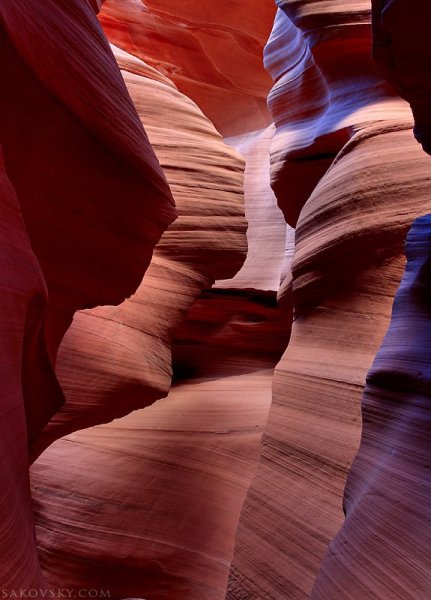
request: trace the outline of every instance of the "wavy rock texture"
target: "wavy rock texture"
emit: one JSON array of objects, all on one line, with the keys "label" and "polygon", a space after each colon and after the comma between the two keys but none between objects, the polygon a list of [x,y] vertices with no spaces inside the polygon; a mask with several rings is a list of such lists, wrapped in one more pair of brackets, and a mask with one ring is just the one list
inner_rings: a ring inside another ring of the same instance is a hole
[{"label": "wavy rock texture", "polygon": [[[342,499],[347,473],[360,443],[360,399],[366,374],[390,319],[392,299],[404,268],[403,239],[414,217],[431,208],[428,161],[413,140],[409,108],[379,76],[370,61],[370,2],[279,0],[274,27],[265,51],[265,64],[275,82],[266,107],[269,79],[261,64],[261,52],[276,10],[272,2],[139,0],[48,0],[43,7],[31,0],[24,6],[5,0],[1,6],[0,65],[5,78],[0,125],[6,168],[0,168],[0,198],[5,214],[0,231],[5,277],[2,284],[5,397],[5,430],[0,452],[6,482],[0,501],[5,526],[0,535],[0,549],[8,557],[0,573],[2,587],[109,589],[111,598],[202,600],[229,600],[308,599],[325,551],[330,546],[313,592],[315,598],[418,598],[428,593],[427,516],[426,363],[417,350],[426,341],[430,220],[420,220],[409,237],[409,265],[394,308],[393,323],[371,372],[363,406],[365,425],[360,449],[347,484],[343,528]],[[375,52],[400,66],[391,80],[416,113],[416,136],[428,150],[426,104],[407,65],[419,43],[403,63],[408,40],[399,24],[400,2],[375,2]],[[41,570],[36,552],[27,467],[26,425],[34,463],[31,477]],[[101,7],[100,20],[112,43],[113,55],[94,15]],[[244,209],[249,224],[246,251]],[[66,403],[53,371],[54,360]],[[296,227],[292,265],[292,229]]]},{"label": "wavy rock texture", "polygon": [[2,384],[2,491],[0,500],[2,520],[0,543],[1,556],[0,583],[2,594],[45,591],[47,586],[38,562],[28,474],[29,448],[32,452],[38,435],[64,399],[53,369],[58,346],[77,309],[107,302],[120,302],[136,289],[151,258],[153,247],[175,215],[171,192],[125,87],[118,68],[93,12],[85,2],[67,2],[25,3],[1,2],[0,67],[2,82],[0,101],[0,139],[2,146],[0,172],[2,292],[1,296]]},{"label": "wavy rock texture", "polygon": [[176,328],[202,289],[209,287],[217,277],[233,275],[242,262],[245,251],[245,223],[243,217],[243,162],[239,155],[225,145],[219,135],[193,102],[178,92],[173,84],[162,78],[138,59],[114,48],[129,90],[167,177],[175,198],[178,219],[167,231],[156,248],[152,262],[136,294],[117,307],[103,307],[78,313],[62,344],[58,360],[58,374],[67,398],[64,408],[56,414],[40,437],[39,450],[61,436],[81,428],[106,422],[148,405],[167,394],[171,383],[171,365],[170,340]]},{"label": "wavy rock texture", "polygon": [[[313,599],[335,596],[342,598],[424,598],[429,596],[431,585],[426,547],[429,536],[429,510],[426,498],[429,484],[428,403],[429,384],[427,380],[428,360],[426,349],[429,336],[429,277],[431,218],[429,214],[415,221],[406,241],[407,267],[393,305],[391,323],[368,376],[362,403],[363,430],[360,447],[347,481],[344,497],[345,523],[329,547],[311,594]],[[426,75],[428,48],[423,34],[426,21],[431,14],[426,5],[406,5],[402,2],[375,1],[373,5],[373,23],[374,55],[384,75],[410,103],[415,117],[415,136],[426,152],[430,153],[429,102],[429,83]],[[413,8],[412,21],[406,18]]]},{"label": "wavy rock texture", "polygon": [[[77,309],[107,303],[119,303],[136,289],[150,260],[153,248],[165,228],[174,218],[173,200],[168,185],[142,127],[113,57],[92,10],[76,0],[66,6],[56,2],[45,3],[43,12],[10,2],[2,2],[1,67],[6,84],[2,90],[0,118],[0,138],[3,145],[7,172],[16,190],[31,243],[40,264],[48,289],[48,306],[45,324],[45,334],[51,361],[55,361],[58,346]],[[29,422],[28,434],[31,444],[58,406],[45,403],[38,408],[37,423]],[[66,70],[68,74],[66,81],[62,75]]]},{"label": "wavy rock texture", "polygon": [[[264,436],[261,461],[242,512],[227,598],[308,598],[325,550],[343,522],[342,501],[347,472],[357,450],[360,433],[360,400],[366,373],[381,342],[389,320],[393,295],[403,272],[403,239],[414,217],[430,209],[430,189],[427,158],[414,143],[408,107],[379,80],[368,58],[370,37],[367,3],[355,3],[354,9],[344,9],[342,3],[280,2],[273,33],[266,50],[266,62],[277,81],[269,99],[277,130],[271,149],[273,187],[286,218],[292,224],[297,223],[291,281],[288,277],[279,294],[293,289],[295,318],[290,345],[275,371],[272,404]],[[343,598],[338,587],[321,598]],[[307,188],[295,185],[308,175]]]},{"label": "wavy rock texture", "polygon": [[[48,308],[45,330],[49,353],[54,363],[58,346],[77,309],[104,304],[116,304],[135,291],[151,258],[153,248],[166,227],[175,217],[171,193],[122,80],[117,66],[92,10],[84,3],[75,0],[68,3],[46,2],[42,10],[36,1],[25,6],[12,2],[3,2],[0,10],[3,23],[1,34],[1,69],[5,84],[2,90],[0,118],[0,138],[3,146],[7,173],[17,193],[31,243],[40,264],[48,289]],[[45,424],[58,406],[47,406],[45,414],[39,414],[39,423]],[[34,440],[40,428],[30,426],[29,437]]]},{"label": "wavy rock texture", "polygon": [[[246,211],[250,221],[248,236],[250,258],[236,278],[228,280],[240,266],[245,248],[242,196],[242,162],[237,153],[224,144],[213,127],[192,102],[177,90],[160,65],[143,63],[137,56],[145,56],[147,42],[136,37],[131,56],[125,43],[114,50],[130,92],[170,184],[179,216],[156,248],[152,262],[136,294],[117,308],[104,307],[78,313],[59,353],[58,372],[67,396],[65,407],[52,420],[43,433],[39,450],[60,435],[83,426],[104,422],[149,404],[167,393],[171,376],[170,339],[174,335],[173,386],[167,398],[142,411],[138,410],[112,423],[75,433],[53,444],[36,462],[32,471],[40,556],[48,581],[54,586],[109,588],[113,597],[224,599],[240,510],[258,460],[261,436],[269,408],[273,368],[286,346],[291,323],[279,311],[275,296],[285,269],[286,226],[269,185],[269,146],[273,129],[259,130],[263,122],[259,104],[241,92],[251,112],[246,125],[253,131],[228,141],[247,158],[245,177]],[[105,19],[114,2],[106,2],[100,17],[112,39],[119,43],[121,31],[135,18],[136,4],[122,5],[121,22]],[[218,36],[238,46],[237,22],[216,26]],[[193,70],[192,54],[175,55],[177,70]],[[173,14],[157,19],[157,30],[161,36],[172,30]],[[227,91],[211,82],[212,103],[216,108]],[[185,313],[202,289],[210,286],[214,279],[219,280],[213,289],[201,295],[185,318]],[[193,27],[183,27],[191,44],[202,34]],[[205,95],[192,82],[193,95],[206,110]],[[145,28],[155,16],[141,10],[139,25]],[[210,13],[220,21],[228,16],[221,5]],[[96,523],[95,534],[88,540],[87,522]],[[257,96],[268,80],[261,70]],[[201,53],[215,50],[207,39]],[[161,55],[163,45],[150,50]],[[259,36],[266,23],[261,18]],[[125,505],[132,512],[125,518]]]},{"label": "wavy rock texture", "polygon": [[[32,472],[40,554],[47,579],[54,586],[109,588],[113,597],[224,598],[239,512],[258,459],[259,443],[270,400],[271,372],[285,345],[286,327],[281,327],[274,292],[251,292],[246,296],[222,288],[202,297],[191,313],[176,347],[183,346],[174,363],[176,383],[165,401],[104,426],[77,432],[53,444],[36,462]],[[116,54],[127,84],[173,191],[179,216],[157,246],[151,264],[137,293],[117,308],[105,307],[79,313],[65,338],[58,357],[58,372],[67,396],[66,408],[57,414],[46,429],[44,443],[71,429],[102,422],[148,404],[167,393],[170,383],[169,340],[202,288],[209,287],[214,279],[234,274],[243,260],[245,245],[242,188],[242,160],[221,138],[195,105],[140,60],[121,52]],[[277,247],[279,270],[283,259],[285,226],[270,192],[272,206],[269,222],[275,221],[283,237]],[[96,523],[97,534],[89,541],[85,524]],[[244,397],[250,397],[250,410],[244,411]],[[125,505],[134,513],[124,519]],[[265,336],[273,332],[270,345]],[[83,464],[92,465],[83,472]]]},{"label": "wavy rock texture", "polygon": [[243,509],[237,537],[228,598],[308,598],[320,563],[329,542],[342,524],[343,515],[341,503],[347,470],[354,456],[360,436],[360,397],[366,373],[384,333],[386,321],[389,317],[391,300],[402,270],[402,258],[361,274],[347,291],[332,295],[306,315],[295,321],[289,346],[275,372],[273,384],[273,397],[268,422],[263,439],[262,457]]},{"label": "wavy rock texture", "polygon": [[276,127],[276,132],[271,149],[271,182],[288,223],[295,226],[300,210],[318,182],[338,153],[351,136],[351,127],[362,121],[376,120],[377,115],[370,114],[379,100],[387,99],[386,87],[376,73],[369,56],[370,33],[369,22],[369,1],[356,2],[353,8],[346,8],[342,2],[313,3],[309,2],[280,2],[272,33],[265,51],[265,65],[276,82],[268,97],[268,102]]},{"label": "wavy rock texture", "polygon": [[138,57],[164,74],[175,83],[179,90],[196,102],[204,113],[223,135],[234,135],[267,127],[271,121],[266,104],[266,96],[271,84],[270,78],[262,67],[262,51],[270,32],[275,10],[273,0],[264,0],[260,2],[244,2],[240,0],[197,1],[156,0],[142,1],[105,0],[99,18],[110,40],[120,48]]},{"label": "wavy rock texture", "polygon": [[427,215],[415,221],[406,241],[407,268],[395,298],[390,326],[368,376],[362,403],[363,429],[360,449],[350,472],[345,493],[346,520],[340,533],[330,545],[311,598],[358,598],[370,597],[378,599],[407,598],[427,598],[431,588],[429,556],[426,550],[430,534],[429,491],[429,403],[428,358],[425,350],[429,340],[429,283],[431,242],[431,217]]},{"label": "wavy rock texture", "polygon": [[38,262],[31,248],[16,195],[4,167],[3,155],[0,150],[0,200],[1,222],[0,232],[1,280],[1,317],[0,325],[2,352],[0,367],[2,386],[2,431],[0,449],[0,461],[2,473],[2,483],[0,497],[0,511],[2,522],[0,530],[0,550],[2,558],[1,577],[2,589],[9,591],[20,588],[28,589],[33,587],[46,589],[46,583],[43,578],[38,562],[28,473],[28,459],[26,419],[32,418],[36,424],[41,415],[37,411],[39,402],[52,406],[61,401],[61,393],[48,359],[43,333],[44,321],[47,302],[46,288]]},{"label": "wavy rock texture", "polygon": [[226,142],[239,151],[246,161],[244,178],[245,214],[248,223],[247,238],[247,257],[240,271],[230,280],[217,282],[217,288],[249,289],[278,291],[280,283],[289,267],[292,253],[293,229],[287,227],[282,214],[277,205],[275,196],[270,186],[270,157],[269,150],[274,134],[274,125],[270,127],[232,138],[227,138]]}]

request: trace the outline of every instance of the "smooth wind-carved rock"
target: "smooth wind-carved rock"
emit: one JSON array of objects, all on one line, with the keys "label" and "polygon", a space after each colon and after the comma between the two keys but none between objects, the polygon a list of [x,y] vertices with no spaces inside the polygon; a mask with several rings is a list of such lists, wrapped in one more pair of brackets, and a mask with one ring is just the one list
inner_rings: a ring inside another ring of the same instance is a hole
[{"label": "smooth wind-carved rock", "polygon": [[17,192],[30,239],[43,271],[49,294],[46,333],[50,354],[54,361],[57,348],[77,309],[105,304],[117,304],[136,290],[149,263],[154,245],[175,215],[170,190],[129,96],[107,41],[89,4],[83,1],[61,2],[50,0],[42,6],[37,2],[19,3],[4,1],[0,8],[2,20],[2,109],[0,113],[0,135],[8,174]]},{"label": "smooth wind-carved rock", "polygon": [[122,80],[109,46],[88,2],[68,2],[24,3],[2,2],[0,9],[0,72],[2,84],[0,95],[0,143],[1,263],[2,425],[1,436],[2,490],[0,500],[1,529],[0,540],[0,586],[3,595],[47,594],[47,585],[39,566],[28,476],[29,452],[33,452],[38,436],[48,421],[65,400],[54,373],[55,360],[59,344],[77,309],[101,304],[120,302],[136,289],[150,260],[153,247],[175,215],[171,193]]},{"label": "smooth wind-carved rock", "polygon": [[[431,190],[428,175],[428,160],[413,140],[409,107],[378,77],[370,61],[370,19],[368,3],[358,3],[344,10],[343,3],[280,2],[273,33],[266,50],[266,63],[277,81],[269,99],[276,126],[271,158],[273,187],[287,220],[297,223],[291,281],[288,277],[279,294],[292,288],[295,316],[290,344],[274,374],[273,399],[263,441],[262,458],[241,515],[229,588],[228,598],[308,598],[326,548],[343,523],[342,500],[347,473],[358,447],[361,429],[360,401],[366,375],[385,332],[390,316],[392,298],[404,270],[403,242],[413,218],[430,209]],[[334,587],[325,598],[338,597]]]},{"label": "smooth wind-carved rock", "polygon": [[[268,363],[265,352],[251,379],[239,372],[230,372],[215,389],[209,377],[174,387],[165,401],[145,410],[138,410],[107,425],[77,432],[52,444],[35,463],[32,472],[40,557],[47,579],[52,586],[109,588],[113,597],[220,598],[224,596],[240,508],[255,468],[260,438],[269,400],[270,374],[258,372]],[[155,249],[152,262],[136,294],[117,307],[102,307],[78,313],[62,344],[58,358],[58,373],[67,397],[64,409],[56,414],[42,435],[43,446],[69,431],[106,422],[148,405],[168,393],[172,374],[170,347],[175,332],[201,290],[210,287],[214,280],[232,276],[244,260],[246,246],[243,200],[243,160],[222,139],[202,112],[170,82],[136,58],[115,50],[123,75],[171,187],[179,216]],[[255,320],[275,319],[274,291],[270,302],[263,298],[245,319],[242,305],[236,310],[252,336]],[[245,414],[241,411],[240,390],[253,392],[256,408]],[[91,521],[98,532],[88,539],[86,524]],[[238,336],[253,360],[254,350]],[[226,328],[233,319],[225,308]],[[201,354],[210,340],[203,338]]]},{"label": "smooth wind-carved rock", "polygon": [[[32,476],[42,565],[51,584],[67,581],[69,586],[109,587],[114,597],[150,597],[217,600],[224,598],[241,507],[259,458],[260,441],[269,406],[273,369],[287,342],[291,322],[280,315],[275,297],[283,274],[286,227],[269,186],[268,151],[272,130],[257,131],[228,141],[246,155],[247,163],[245,178],[246,211],[250,217],[249,245],[251,259],[235,278],[229,280],[244,259],[245,243],[242,198],[242,162],[237,153],[224,144],[207,119],[160,71],[123,51],[115,50],[117,60],[175,197],[179,216],[157,245],[152,262],[136,295],[118,307],[79,312],[59,352],[58,370],[68,399],[63,410],[57,414],[46,429],[43,444],[79,426],[101,423],[146,405],[167,393],[171,377],[170,338],[174,338],[173,385],[167,399],[108,424],[72,434],[52,445],[33,466]],[[200,295],[185,319],[185,312],[202,289],[210,286],[215,277],[219,280],[213,289]],[[96,522],[97,533],[89,541],[84,528],[88,521]],[[257,130],[261,123],[257,118],[252,127]],[[65,513],[69,525],[63,529]]]},{"label": "smooth wind-carved rock", "polygon": [[427,24],[430,10],[416,0],[373,1],[374,51],[381,75],[371,60],[370,1],[226,0],[53,0],[3,1],[0,6],[0,142],[4,156],[0,168],[1,371],[3,386],[0,456],[3,472],[0,499],[0,591],[36,589],[41,597],[56,590],[109,590],[110,598],[144,598],[148,600],[300,600],[425,599],[429,595],[428,424],[428,285],[431,226],[429,217],[417,220],[407,241],[408,268],[395,301],[392,322],[364,389],[365,379],[390,320],[393,297],[405,267],[404,238],[415,217],[431,210],[429,159],[414,141],[409,103],[414,113],[416,137],[429,152]]},{"label": "smooth wind-carved rock", "polygon": [[0,582],[3,592],[9,593],[17,589],[48,589],[38,562],[28,471],[28,451],[27,426],[38,424],[47,404],[50,409],[62,402],[62,395],[48,358],[44,336],[44,323],[47,301],[47,292],[40,267],[30,245],[16,194],[6,173],[2,154],[0,151],[0,202],[1,220],[0,233],[1,299],[0,305],[1,311],[0,330],[2,354],[0,369],[2,383],[0,460],[2,475],[0,498],[0,549],[1,557]]},{"label": "smooth wind-carved rock", "polygon": [[416,220],[407,238],[406,247],[407,264],[405,273],[394,301],[391,323],[368,376],[362,403],[363,430],[360,448],[349,475],[345,491],[344,504],[346,520],[339,534],[330,545],[312,593],[312,599],[325,599],[329,597],[360,599],[367,597],[384,600],[399,598],[425,599],[431,591],[430,562],[427,547],[431,531],[429,502],[430,486],[430,463],[429,356],[427,351],[431,332],[429,303],[430,291],[431,217],[427,215]]},{"label": "smooth wind-carved rock", "polygon": [[275,10],[273,0],[245,2],[241,0],[209,0],[178,2],[174,0],[149,0],[144,3],[130,0],[105,0],[99,18],[111,42],[126,51],[137,56],[172,80],[181,92],[196,102],[203,112],[223,135],[235,135],[266,127],[271,121],[266,104],[266,96],[271,84],[270,78],[262,67],[262,51],[269,34]]},{"label": "smooth wind-carved rock", "polygon": [[194,103],[180,93],[172,83],[157,74],[140,60],[114,48],[120,66],[131,95],[169,182],[175,199],[178,218],[164,235],[155,250],[152,262],[136,293],[119,306],[102,307],[78,313],[60,349],[57,371],[67,398],[64,408],[55,415],[39,439],[38,452],[54,440],[77,429],[106,422],[148,405],[167,394],[171,384],[171,339],[176,328],[201,290],[210,287],[216,278],[233,275],[242,263],[246,247],[242,188],[243,182],[243,162],[240,156],[224,144],[220,136]]}]

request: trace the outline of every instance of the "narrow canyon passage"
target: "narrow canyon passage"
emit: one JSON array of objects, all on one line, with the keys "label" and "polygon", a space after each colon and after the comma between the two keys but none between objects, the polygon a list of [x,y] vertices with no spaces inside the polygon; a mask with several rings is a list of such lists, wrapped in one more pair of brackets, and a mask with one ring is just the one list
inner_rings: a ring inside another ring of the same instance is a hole
[{"label": "narrow canyon passage", "polygon": [[2,80],[0,122],[0,262],[3,266],[0,331],[4,352],[0,367],[4,378],[2,462],[0,587],[3,597],[48,597],[175,600],[424,600],[431,596],[429,542],[428,281],[431,195],[428,75],[430,52],[424,43],[431,10],[413,0],[415,13],[407,23],[403,0],[199,0],[29,0],[25,4],[0,1],[0,65]]},{"label": "narrow canyon passage", "polygon": [[[173,341],[173,384],[166,399],[108,424],[74,433],[52,444],[31,468],[40,558],[49,583],[56,588],[65,580],[70,587],[108,588],[114,597],[217,599],[225,595],[241,508],[259,460],[261,438],[270,406],[273,370],[288,342],[291,316],[280,311],[276,298],[281,279],[290,264],[286,251],[286,224],[270,186],[269,148],[274,127],[260,128],[271,121],[265,103],[271,80],[263,68],[261,56],[275,7],[268,1],[266,23],[260,23],[260,31],[237,30],[221,7],[211,12],[218,20],[213,33],[231,42],[248,80],[236,82],[239,64],[231,63],[232,73],[219,76],[217,64],[209,92],[171,76],[173,71],[154,63],[167,46],[139,44],[143,29],[156,27],[177,28],[178,15],[157,15],[129,3],[130,12],[117,2],[106,2],[99,17],[113,45],[113,49],[130,93],[173,192],[179,216],[156,248],[153,260],[137,293],[122,305],[78,313],[59,353],[58,373],[68,399],[41,436],[43,446],[81,426],[94,425],[167,394],[169,383],[170,346]],[[198,76],[188,51],[196,53],[196,45],[213,60],[221,59],[205,29],[190,25],[181,30],[186,50],[183,57],[175,53],[176,72],[187,71],[190,78]],[[220,104],[232,98],[245,117],[222,122]],[[247,238],[236,207],[242,183],[244,187],[244,209],[248,225]],[[90,517],[95,526],[95,535],[88,545],[85,525]],[[209,113],[226,136],[225,145],[207,118]],[[260,36],[252,45],[250,56],[243,39]],[[187,90],[198,106],[182,94]],[[216,280],[210,291],[198,294]],[[198,108],[208,110],[205,118]],[[133,516],[125,514],[126,504]]]}]

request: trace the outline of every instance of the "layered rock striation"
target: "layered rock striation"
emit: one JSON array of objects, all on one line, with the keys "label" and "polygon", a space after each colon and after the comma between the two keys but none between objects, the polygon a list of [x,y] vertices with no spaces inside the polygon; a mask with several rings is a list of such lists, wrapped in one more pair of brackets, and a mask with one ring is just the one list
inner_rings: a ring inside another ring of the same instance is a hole
[{"label": "layered rock striation", "polygon": [[409,101],[416,119],[415,135],[428,152],[428,93],[424,66],[428,56],[423,33],[428,9],[419,4],[410,24],[402,26],[403,1],[373,1],[374,55],[392,87],[383,80],[371,61],[370,2],[279,0],[272,33],[261,58],[277,6],[271,0],[242,2],[51,0],[20,5],[7,0],[0,6],[0,70],[6,84],[1,92],[0,259],[2,266],[3,421],[0,454],[3,472],[0,587],[4,590],[37,589],[40,597],[59,589],[109,590],[110,597],[181,600],[347,598],[424,598],[428,592],[427,423],[427,337],[430,218],[416,220],[407,242],[407,269],[395,301],[391,325],[371,370],[361,405],[366,375],[390,320],[392,300],[404,269],[403,240],[414,218],[431,209],[429,160],[414,141]]},{"label": "layered rock striation", "polygon": [[168,77],[187,96],[196,102],[204,113],[224,136],[235,135],[266,127],[271,121],[266,104],[266,96],[271,84],[269,76],[262,68],[262,51],[269,34],[275,10],[273,0],[264,0],[260,2],[243,2],[239,0],[220,0],[215,3],[210,0],[179,2],[172,0],[151,0],[144,3],[118,0],[105,0],[100,19],[109,39],[117,46],[141,59]]},{"label": "layered rock striation", "polygon": [[64,395],[54,373],[57,350],[76,310],[105,303],[119,303],[136,289],[151,258],[153,247],[175,215],[171,192],[128,94],[108,44],[89,5],[84,1],[20,4],[4,1],[0,8],[0,68],[2,83],[0,98],[0,141],[2,149],[0,171],[2,306],[1,332],[2,346],[2,488],[0,503],[2,523],[0,539],[1,555],[0,583],[3,594],[47,593],[47,583],[42,574],[38,560],[28,472],[29,452],[33,453],[40,433],[48,421],[64,402]]},{"label": "layered rock striation", "polygon": [[[52,444],[37,460],[32,470],[39,550],[43,569],[50,584],[110,589],[112,597],[224,598],[240,510],[259,458],[260,441],[271,397],[272,370],[286,345],[291,321],[280,313],[275,297],[286,266],[286,226],[269,185],[268,150],[273,128],[261,129],[268,115],[252,97],[265,97],[269,80],[262,70],[254,90],[245,92],[245,84],[216,83],[209,74],[210,86],[198,86],[193,52],[175,53],[175,68],[172,72],[150,58],[167,51],[162,44],[150,46],[133,22],[147,32],[156,27],[159,36],[178,29],[189,47],[202,37],[200,52],[222,62],[229,77],[250,61],[256,66],[258,54],[254,45],[242,43],[252,35],[263,42],[268,19],[261,19],[257,31],[241,19],[245,8],[239,6],[238,23],[220,6],[211,11],[216,24],[209,37],[194,26],[203,17],[190,11],[188,24],[183,23],[183,8],[152,5],[149,10],[130,3],[105,2],[100,17],[110,39],[122,47],[113,49],[130,93],[172,190],[179,217],[156,246],[151,264],[136,294],[117,307],[104,307],[78,312],[60,348],[57,371],[66,395],[65,407],[55,415],[41,435],[38,452],[61,435],[91,425],[98,426],[73,433]],[[244,132],[225,145],[212,124],[182,91],[187,90],[207,115],[220,111],[220,98],[232,98],[235,112],[246,103],[251,113],[235,120],[238,129],[214,120],[226,133]],[[231,39],[234,47],[244,48],[237,65],[215,50],[210,38]],[[237,150],[245,157],[245,209],[250,225],[248,233],[249,259],[234,278],[245,257],[245,223],[243,217],[243,162]],[[96,523],[96,533],[89,542],[85,527],[89,521]],[[173,384],[166,399],[144,410],[137,410],[168,394],[173,372]],[[268,2],[263,10],[272,17],[274,6]],[[185,80],[176,78],[175,72],[189,73]],[[170,349],[173,340],[172,370]],[[123,417],[101,426],[114,417]],[[237,84],[240,93],[231,92]]]},{"label": "layered rock striation", "polygon": [[[360,447],[349,474],[344,495],[345,522],[339,533],[329,546],[311,594],[311,598],[325,598],[329,596],[356,598],[423,598],[428,596],[431,588],[427,555],[424,549],[429,532],[429,513],[426,499],[428,483],[429,456],[426,432],[428,425],[427,397],[429,388],[427,381],[428,301],[430,246],[430,214],[415,220],[406,240],[407,267],[393,304],[391,323],[368,376],[362,402],[363,427]],[[373,3],[374,56],[383,74],[410,103],[415,119],[414,133],[424,150],[429,153],[429,97],[425,63],[428,51],[423,33],[429,10],[425,5],[409,6],[409,19],[406,23],[407,7],[403,2],[377,2]]]},{"label": "layered rock striation", "polygon": [[[242,512],[227,598],[308,598],[328,545],[343,523],[342,502],[347,473],[357,451],[361,430],[360,400],[367,372],[382,340],[390,318],[392,301],[404,268],[403,241],[413,219],[431,208],[427,158],[413,140],[410,109],[379,77],[370,60],[371,36],[369,3],[357,3],[351,8],[338,3],[280,2],[275,25],[265,53],[267,67],[271,69],[276,83],[268,98],[277,130],[271,147],[272,185],[287,222],[296,226],[292,276],[286,279],[279,293],[289,311],[288,294],[292,291],[295,316],[290,344],[275,371],[272,402],[259,465]],[[321,598],[343,597],[335,579]]]},{"label": "layered rock striation", "polygon": [[[51,360],[54,364],[58,346],[77,309],[104,304],[116,304],[135,291],[150,261],[154,245],[175,215],[171,192],[128,94],[111,51],[89,6],[77,0],[67,5],[51,2],[32,10],[12,2],[2,3],[2,73],[5,83],[2,93],[0,133],[7,173],[17,193],[31,244],[41,266],[48,290],[48,306],[45,324],[45,335]],[[46,422],[58,406],[52,406],[40,420]],[[33,429],[29,422],[29,437],[33,442],[40,428]],[[62,75],[67,70],[67,79]]]},{"label": "layered rock striation", "polygon": [[0,447],[0,462],[2,470],[2,490],[0,496],[1,525],[0,550],[2,556],[1,579],[2,588],[8,593],[15,589],[36,587],[43,589],[47,587],[38,562],[33,514],[28,474],[28,447],[26,419],[38,424],[45,403],[50,409],[62,401],[62,395],[48,358],[44,336],[44,324],[47,302],[47,290],[40,267],[30,245],[16,193],[6,173],[2,154],[0,154],[0,209],[1,213],[0,248],[2,277],[1,282],[1,315],[0,328],[2,348],[2,358],[0,365],[3,391],[2,396],[2,433]]},{"label": "layered rock striation", "polygon": [[429,472],[429,401],[428,362],[426,350],[429,339],[429,275],[431,231],[431,217],[427,215],[416,220],[408,235],[406,245],[407,267],[394,302],[391,322],[381,347],[369,372],[362,402],[363,429],[360,448],[350,471],[344,496],[345,522],[340,532],[330,546],[324,560],[311,597],[316,598],[338,597],[343,598],[362,598],[366,596],[378,599],[407,598],[426,598],[431,588],[428,554],[426,548],[430,533],[430,517],[428,504]]},{"label": "layered rock striation", "polygon": [[[269,259],[249,273],[242,285],[228,282],[245,257],[242,185],[243,163],[237,152],[225,144],[194,103],[180,93],[167,77],[126,52],[113,49],[127,84],[172,189],[179,216],[156,248],[151,264],[136,294],[117,308],[105,307],[78,313],[59,351],[58,371],[67,399],[64,408],[54,416],[42,436],[43,446],[71,430],[113,419],[148,404],[167,393],[171,376],[170,340],[175,336],[174,385],[165,401],[103,426],[75,433],[53,444],[35,463],[32,473],[41,562],[50,585],[108,587],[114,596],[220,598],[224,596],[240,509],[257,462],[261,434],[268,410],[272,370],[284,347],[289,324],[281,326],[275,297],[283,261],[286,229],[266,179],[265,203],[257,193],[247,193],[251,211],[266,211],[267,221],[281,236],[271,251],[277,261],[268,278]],[[196,296],[216,279],[222,280],[213,291],[203,294],[180,330],[176,330]],[[95,506],[99,515],[96,534],[89,544],[84,525],[95,518]],[[254,154],[265,155],[265,139],[258,134]],[[249,166],[248,183],[258,179],[258,161]],[[255,218],[253,239],[268,235]],[[133,507],[133,518],[123,518],[124,506]],[[250,409],[245,412],[244,397],[250,397]],[[83,463],[94,465],[84,473]]]},{"label": "layered rock striation", "polygon": [[158,76],[140,60],[114,48],[125,81],[168,180],[175,199],[178,218],[164,235],[156,247],[150,267],[136,293],[119,306],[103,307],[78,313],[61,346],[58,362],[58,374],[67,398],[64,408],[55,415],[40,437],[38,451],[59,437],[78,429],[109,421],[150,404],[168,393],[172,377],[170,346],[173,333],[202,289],[210,287],[216,278],[232,275],[241,265],[245,252],[245,222],[243,216],[243,162],[240,156],[224,144],[220,136],[194,103],[179,92],[171,82]]}]

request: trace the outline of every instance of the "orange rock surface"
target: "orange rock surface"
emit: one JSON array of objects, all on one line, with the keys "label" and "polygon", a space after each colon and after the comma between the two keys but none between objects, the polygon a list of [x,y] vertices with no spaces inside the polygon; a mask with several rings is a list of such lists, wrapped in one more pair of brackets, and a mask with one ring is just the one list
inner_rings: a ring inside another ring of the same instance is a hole
[{"label": "orange rock surface", "polygon": [[[173,192],[179,216],[156,247],[153,260],[137,293],[117,308],[105,307],[78,313],[61,347],[57,368],[67,399],[64,409],[56,414],[41,436],[38,451],[64,433],[124,415],[167,394],[171,373],[170,338],[175,337],[173,366],[174,382],[168,397],[145,411],[139,410],[110,424],[75,433],[54,443],[36,462],[32,471],[40,557],[50,585],[109,587],[114,597],[224,598],[240,511],[259,456],[260,440],[271,397],[272,371],[286,344],[291,322],[281,317],[275,298],[285,265],[286,226],[269,185],[268,147],[273,130],[259,131],[228,140],[228,147],[193,102],[180,93],[167,77],[135,56],[113,48],[133,100]],[[249,260],[236,278],[230,279],[244,259],[245,244],[242,196],[242,159],[230,145],[241,151],[247,160],[245,186],[249,249],[259,260]],[[104,530],[89,543],[84,524],[94,517],[93,503],[100,507],[98,527]],[[184,321],[185,313],[201,290],[216,280],[213,290],[202,295]],[[136,507],[134,518],[122,518],[125,504]],[[143,482],[144,494],[140,485],[125,487],[127,479]],[[61,529],[64,518],[69,522],[70,534]],[[83,476],[83,462],[94,467]],[[264,244],[267,250],[259,258],[259,249]]]},{"label": "orange rock surface", "polygon": [[259,2],[243,2],[239,0],[204,0],[200,1],[152,0],[141,2],[117,0],[105,0],[99,18],[111,42],[154,67],[174,82],[179,90],[196,102],[204,113],[223,135],[235,135],[265,127],[271,121],[266,104],[266,97],[271,84],[270,78],[262,67],[262,51],[270,31],[275,11],[273,0],[263,0]]},{"label": "orange rock surface", "polygon": [[78,313],[61,346],[57,369],[67,400],[63,409],[56,414],[40,437],[38,451],[55,439],[72,431],[111,420],[148,405],[167,394],[171,383],[171,365],[170,340],[176,328],[202,289],[210,287],[216,278],[233,274],[242,263],[246,247],[242,188],[243,182],[243,162],[240,156],[224,144],[220,136],[194,103],[179,92],[172,83],[154,79],[154,73],[141,61],[114,48],[128,88],[171,187],[175,199],[178,218],[165,234],[157,246],[150,266],[137,292],[120,306],[99,308]]},{"label": "orange rock surface", "polygon": [[0,240],[3,419],[0,452],[3,476],[0,498],[0,587],[3,597],[64,597],[60,591],[95,590],[100,597],[158,600],[363,600],[423,600],[430,595],[429,560],[427,361],[430,216],[418,219],[408,237],[406,271],[391,314],[393,298],[405,267],[404,239],[414,219],[431,209],[429,159],[414,138],[430,153],[427,28],[431,9],[413,0],[411,21],[404,23],[405,0],[375,0],[371,1],[253,0],[183,0],[48,0],[44,3],[3,1],[0,7],[0,105]]}]

